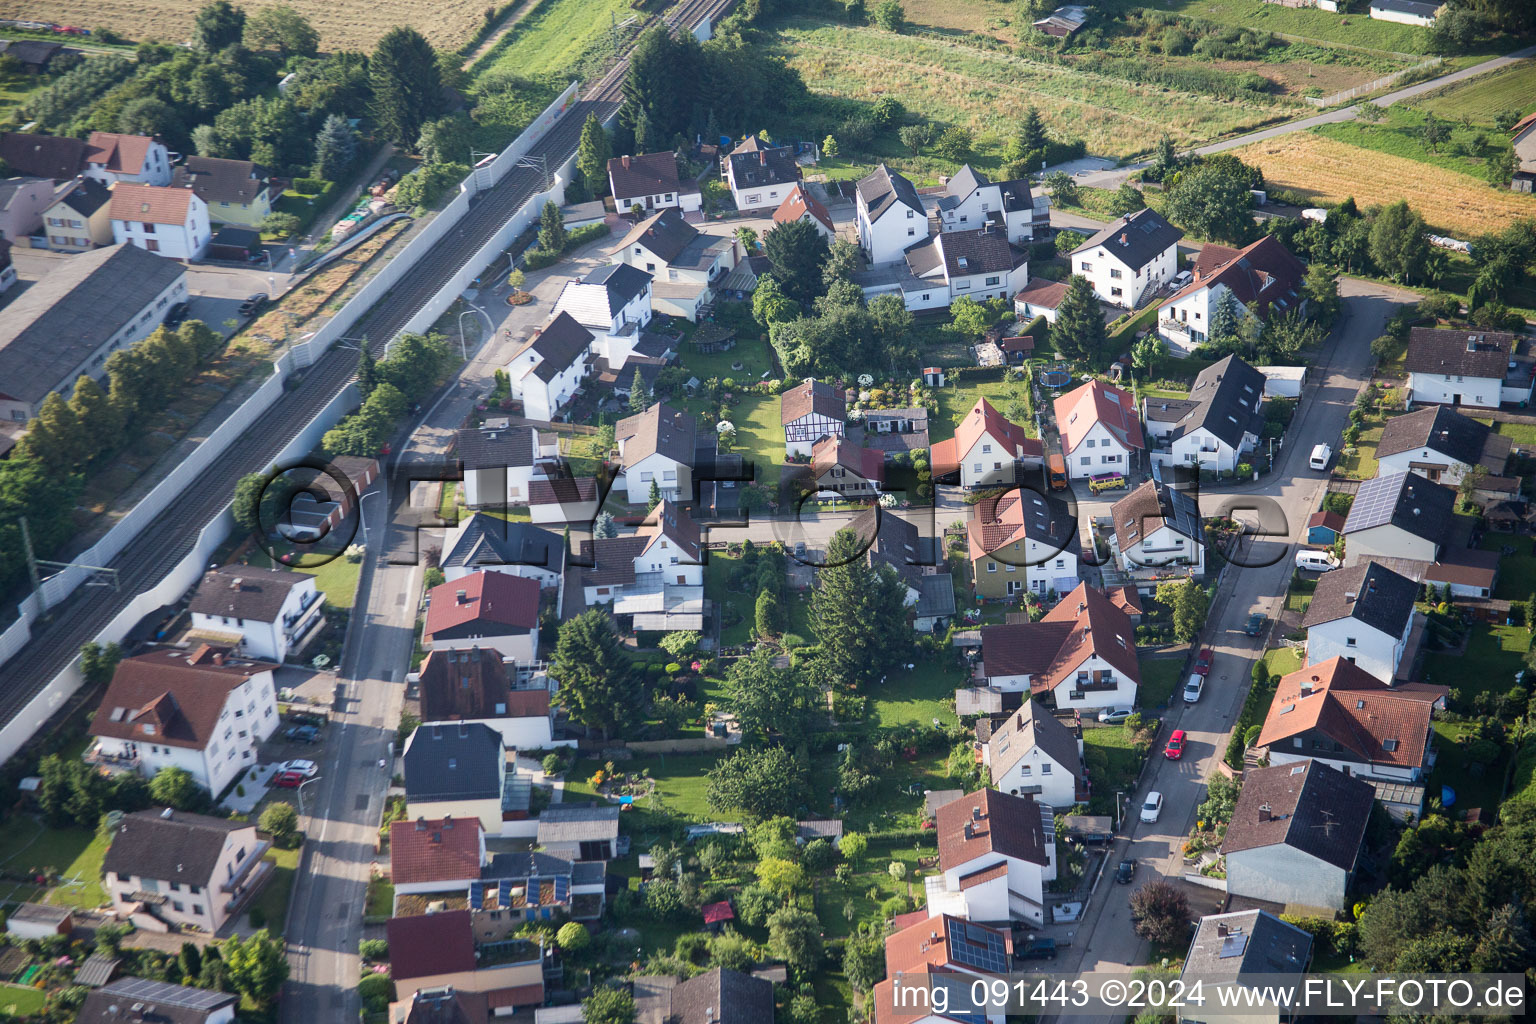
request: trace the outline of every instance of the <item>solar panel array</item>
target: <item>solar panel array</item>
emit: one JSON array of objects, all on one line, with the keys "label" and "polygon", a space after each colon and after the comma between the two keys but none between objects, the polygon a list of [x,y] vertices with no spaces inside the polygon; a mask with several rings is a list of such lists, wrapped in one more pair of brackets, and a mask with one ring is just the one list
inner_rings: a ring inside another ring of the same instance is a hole
[{"label": "solar panel array", "polygon": [[471,908],[477,910],[483,909],[484,905],[484,886],[482,882],[475,881],[470,884],[469,900]]},{"label": "solar panel array", "polygon": [[1246,949],[1249,936],[1245,933],[1237,933],[1229,934],[1224,938],[1219,956],[1224,959],[1242,956]]},{"label": "solar panel array", "polygon": [[1351,532],[1383,525],[1390,522],[1397,506],[1406,474],[1393,474],[1362,482],[1346,521],[1346,530]]},{"label": "solar panel array", "polygon": [[101,990],[123,998],[148,1004],[167,1005],[197,1010],[209,1011],[225,1004],[235,997],[227,993],[186,987],[165,982],[138,978],[128,978],[114,983]]},{"label": "solar panel array", "polygon": [[987,973],[1006,973],[1009,968],[1009,960],[1003,936],[998,932],[975,925],[963,919],[946,918],[950,958],[953,962]]}]

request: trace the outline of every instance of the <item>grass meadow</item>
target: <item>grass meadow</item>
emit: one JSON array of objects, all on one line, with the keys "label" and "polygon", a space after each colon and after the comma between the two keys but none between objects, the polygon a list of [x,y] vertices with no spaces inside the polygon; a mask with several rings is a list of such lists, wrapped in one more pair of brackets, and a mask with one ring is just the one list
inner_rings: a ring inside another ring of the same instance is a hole
[{"label": "grass meadow", "polygon": [[1492,124],[1497,114],[1507,109],[1516,109],[1523,115],[1536,109],[1536,61],[1527,60],[1504,67],[1482,76],[1428,93],[1414,99],[1414,105],[1445,119],[1458,120],[1465,116],[1477,124]]},{"label": "grass meadow", "polygon": [[520,20],[472,69],[475,74],[502,70],[528,79],[564,72],[573,67],[598,37],[609,31],[615,17],[621,22],[633,13],[625,0],[542,0],[539,5]]}]

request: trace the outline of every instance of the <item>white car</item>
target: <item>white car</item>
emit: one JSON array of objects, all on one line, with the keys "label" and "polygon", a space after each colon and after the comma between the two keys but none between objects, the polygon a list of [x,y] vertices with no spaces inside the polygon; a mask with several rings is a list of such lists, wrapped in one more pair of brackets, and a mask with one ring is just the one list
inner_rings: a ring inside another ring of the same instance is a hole
[{"label": "white car", "polygon": [[312,778],[318,773],[318,765],[311,760],[299,759],[283,762],[277,766],[277,775],[290,772],[299,774],[306,778]]},{"label": "white car", "polygon": [[1192,704],[1198,702],[1202,694],[1205,678],[1198,674],[1192,674],[1186,683],[1183,693],[1184,702]]},{"label": "white car", "polygon": [[1140,812],[1140,821],[1144,823],[1156,823],[1159,817],[1163,806],[1164,799],[1162,794],[1157,791],[1149,792]]},{"label": "white car", "polygon": [[1316,444],[1310,454],[1309,465],[1311,469],[1319,471],[1327,471],[1332,454],[1332,450],[1326,443]]}]

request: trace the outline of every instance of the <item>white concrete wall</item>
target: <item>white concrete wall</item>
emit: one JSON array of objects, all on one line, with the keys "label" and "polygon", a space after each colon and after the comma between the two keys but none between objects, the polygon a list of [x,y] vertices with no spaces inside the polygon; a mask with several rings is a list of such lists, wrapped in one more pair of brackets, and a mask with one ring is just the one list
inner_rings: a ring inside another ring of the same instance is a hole
[{"label": "white concrete wall", "polygon": [[1406,645],[1405,637],[1412,627],[1412,617],[1403,637],[1393,637],[1352,617],[1348,617],[1310,627],[1307,632],[1306,661],[1308,665],[1317,664],[1337,656],[1351,662],[1383,682],[1391,683]]},{"label": "white concrete wall", "polygon": [[1412,402],[1423,404],[1438,404],[1472,406],[1482,408],[1497,408],[1501,400],[1501,381],[1491,378],[1466,377],[1459,379],[1454,375],[1444,375],[1420,373],[1409,373],[1409,384]]},{"label": "white concrete wall", "polygon": [[1066,455],[1067,471],[1071,479],[1084,479],[1096,475],[1115,472],[1126,474],[1130,472],[1130,451],[1100,422],[1095,422],[1085,435],[1080,438],[1078,446]]},{"label": "white concrete wall", "polygon": [[881,218],[874,222],[869,222],[864,215],[864,207],[861,199],[859,204],[858,228],[860,244],[869,255],[870,263],[875,266],[904,261],[904,249],[927,237],[927,221],[925,216],[900,203],[890,206]]}]

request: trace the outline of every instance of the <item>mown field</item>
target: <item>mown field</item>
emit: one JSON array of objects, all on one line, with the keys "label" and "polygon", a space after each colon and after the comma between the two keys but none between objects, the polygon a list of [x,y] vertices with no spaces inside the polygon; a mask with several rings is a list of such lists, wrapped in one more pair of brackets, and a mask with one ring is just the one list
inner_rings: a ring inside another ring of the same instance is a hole
[{"label": "mown field", "polygon": [[[370,3],[365,0],[244,0],[239,4],[248,14],[283,1],[303,15],[320,34],[322,50],[370,50],[382,35],[396,25],[412,25],[438,47],[456,50],[473,36],[482,23],[486,0],[392,0],[387,4]],[[24,18],[94,28],[108,27],[133,40],[154,38],[177,43],[188,39],[199,3],[188,0],[0,0],[0,18]]]},{"label": "mown field", "polygon": [[1186,16],[1239,27],[1264,30],[1306,40],[1400,54],[1418,54],[1426,52],[1429,32],[1424,28],[1375,20],[1363,15],[1341,16],[1312,7],[1289,8],[1259,0],[1169,0],[1151,6],[1142,0],[1101,0],[1100,8],[1113,11],[1152,6]]},{"label": "mown field", "polygon": [[568,70],[601,35],[609,32],[614,18],[621,22],[634,13],[626,0],[539,0],[538,6],[521,19],[472,69],[473,73],[505,72],[531,78]]},{"label": "mown field", "polygon": [[1432,112],[1438,117],[1455,120],[1466,117],[1475,123],[1491,124],[1499,113],[1512,108],[1523,114],[1536,110],[1536,60],[1525,60],[1472,79],[1416,97],[1413,101],[1415,106]]},{"label": "mown field", "polygon": [[1536,197],[1493,188],[1485,180],[1407,158],[1369,150],[1309,132],[1298,133],[1256,143],[1233,151],[1240,159],[1259,166],[1270,183],[1325,202],[1338,202],[1351,195],[1362,208],[1374,204],[1388,204],[1404,198],[1431,226],[1455,234],[1500,230],[1515,218],[1536,217]]},{"label": "mown field", "polygon": [[1486,178],[1486,159],[1496,151],[1507,148],[1504,137],[1474,125],[1468,129],[1457,123],[1448,125],[1448,139],[1432,149],[1424,140],[1425,114],[1398,103],[1390,108],[1385,119],[1375,124],[1359,120],[1321,126],[1314,131],[1328,138],[1362,148],[1436,166],[1479,178]]}]

